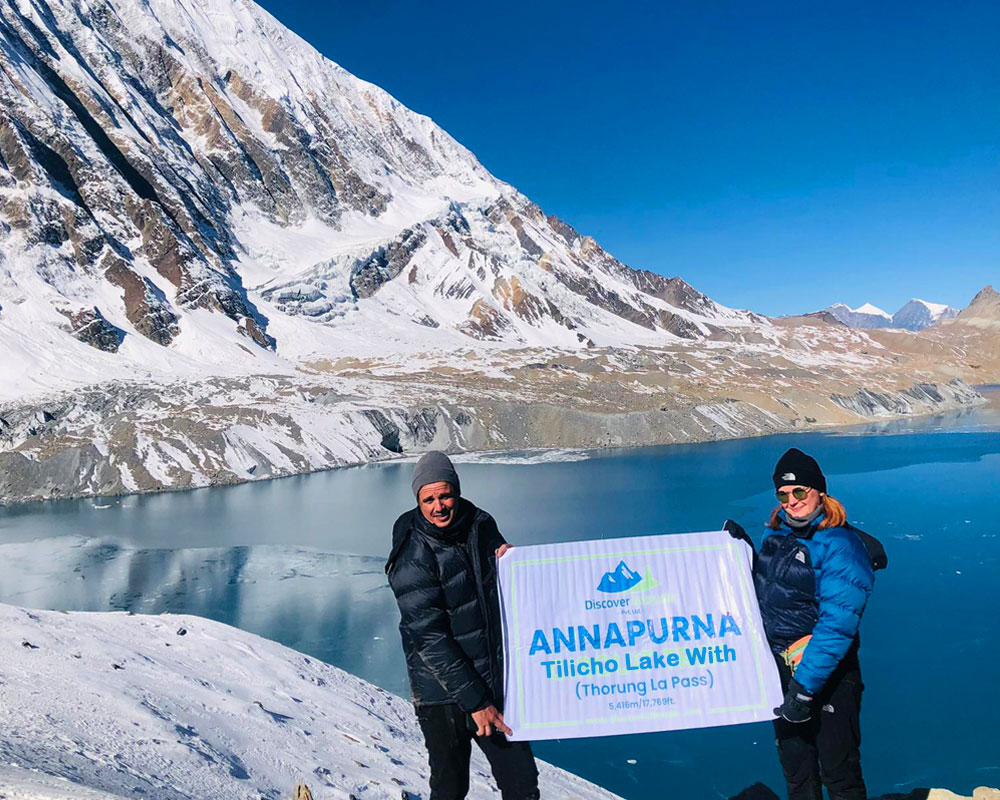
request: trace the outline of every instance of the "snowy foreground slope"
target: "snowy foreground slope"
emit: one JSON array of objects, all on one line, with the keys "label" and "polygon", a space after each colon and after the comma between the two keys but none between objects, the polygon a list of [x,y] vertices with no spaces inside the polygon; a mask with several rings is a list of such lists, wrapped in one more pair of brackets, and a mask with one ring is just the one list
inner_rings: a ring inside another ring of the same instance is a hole
[{"label": "snowy foreground slope", "polygon": [[[317,800],[357,800],[428,796],[426,762],[421,735],[409,703],[342,671],[263,638],[200,617],[33,611],[4,605],[0,607],[0,650],[2,657],[0,693],[0,787],[4,797],[43,800],[92,800],[141,796],[150,800],[239,800],[290,797],[296,780],[308,784]],[[541,762],[543,796],[551,799],[614,800],[615,795]],[[478,751],[474,755],[471,798],[497,797],[487,780],[488,768]]]}]

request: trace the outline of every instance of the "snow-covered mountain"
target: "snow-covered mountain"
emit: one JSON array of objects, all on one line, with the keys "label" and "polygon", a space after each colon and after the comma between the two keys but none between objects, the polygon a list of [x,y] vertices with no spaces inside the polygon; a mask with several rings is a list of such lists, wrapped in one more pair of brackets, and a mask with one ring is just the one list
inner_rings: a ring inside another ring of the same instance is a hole
[{"label": "snow-covered mountain", "polygon": [[942,320],[954,318],[960,311],[944,304],[937,304],[914,298],[910,300],[899,309],[893,316],[893,327],[914,331],[921,330]]},{"label": "snow-covered mountain", "polygon": [[869,303],[864,304],[855,310],[842,303],[838,303],[823,309],[848,327],[863,329],[883,328],[892,326],[892,316],[883,310]]},{"label": "snow-covered mountain", "polygon": [[58,377],[80,382],[143,373],[174,376],[288,370],[304,358],[475,345],[574,347],[720,338],[761,318],[720,306],[681,280],[625,267],[599,246],[488,173],[473,155],[432,122],[331,62],[249,0],[0,0],[0,366],[24,392],[56,385]]},{"label": "snow-covered mountain", "polygon": [[943,319],[950,319],[958,314],[958,310],[942,304],[937,304],[914,298],[906,303],[892,315],[868,302],[855,310],[840,302],[823,310],[851,328],[862,329],[896,328],[914,331],[921,330]]}]

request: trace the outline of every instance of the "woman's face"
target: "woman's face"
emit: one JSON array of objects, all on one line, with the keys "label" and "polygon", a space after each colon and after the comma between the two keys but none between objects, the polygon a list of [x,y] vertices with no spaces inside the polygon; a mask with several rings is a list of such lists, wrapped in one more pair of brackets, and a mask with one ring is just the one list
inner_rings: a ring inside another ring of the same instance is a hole
[{"label": "woman's face", "polygon": [[[805,518],[812,514],[822,504],[822,495],[814,488],[797,485],[783,485],[778,490],[779,495],[783,493],[787,494],[787,502],[781,502],[781,497],[778,498],[784,511],[790,516],[798,518]],[[799,494],[806,489],[806,496],[800,500],[795,497],[795,490],[800,490]]]}]

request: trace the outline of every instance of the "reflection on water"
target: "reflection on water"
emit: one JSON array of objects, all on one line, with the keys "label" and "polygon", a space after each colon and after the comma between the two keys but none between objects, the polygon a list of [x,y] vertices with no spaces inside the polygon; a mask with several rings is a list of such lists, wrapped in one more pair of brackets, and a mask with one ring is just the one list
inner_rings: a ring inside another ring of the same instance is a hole
[{"label": "reflection on water", "polygon": [[150,614],[170,612],[205,616],[276,640],[312,655],[337,653],[336,665],[404,696],[407,690],[397,628],[398,614],[393,596],[386,583],[381,559],[329,554],[297,548],[266,546],[169,550],[128,548],[108,540],[65,537],[0,546],[3,563],[3,602],[29,607],[89,611],[122,610]]},{"label": "reflection on water", "polygon": [[[884,540],[891,566],[880,575],[863,626],[865,769],[873,794],[937,784],[969,791],[978,784],[997,784],[996,664],[1000,662],[1000,603],[996,589],[1000,556],[1000,412],[991,407],[922,420],[879,424],[852,431],[611,452],[563,462],[536,455],[460,465],[467,496],[493,513],[511,542],[524,544],[712,528],[729,516],[742,522],[759,542],[773,498],[769,476],[776,458],[790,445],[815,454],[827,472],[832,492],[845,501],[852,520]],[[414,503],[409,486],[412,464],[391,464],[248,485],[165,495],[46,503],[0,509],[0,601],[32,607],[200,614],[278,640],[404,695],[407,691],[395,603],[381,570],[395,516]],[[665,784],[676,797],[730,796],[756,780],[782,786],[768,723],[724,728],[538,744],[538,754],[634,800],[662,798]]]},{"label": "reflection on water", "polygon": [[1000,423],[1000,387],[988,386],[977,387],[988,403],[984,406],[966,408],[935,415],[874,421],[860,425],[843,428],[837,432],[841,435],[895,435],[907,433],[929,433],[938,432],[961,433],[995,431]]}]

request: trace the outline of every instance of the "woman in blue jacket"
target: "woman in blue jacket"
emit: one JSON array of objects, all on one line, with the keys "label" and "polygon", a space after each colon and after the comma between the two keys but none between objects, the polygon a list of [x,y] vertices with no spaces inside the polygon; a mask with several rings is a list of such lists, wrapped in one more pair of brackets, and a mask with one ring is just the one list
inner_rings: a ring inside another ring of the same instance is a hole
[{"label": "woman in blue jacket", "polygon": [[866,790],[861,771],[859,714],[863,687],[858,656],[860,620],[874,583],[874,564],[868,548],[881,549],[876,541],[849,525],[843,505],[827,494],[827,482],[816,460],[794,447],[784,454],[775,467],[773,479],[779,504],[767,525],[774,531],[766,536],[754,565],[754,579],[767,638],[777,660],[785,694],[774,724],[780,761],[785,775],[790,800],[822,800],[822,785],[826,786],[831,800],[866,800]]}]

